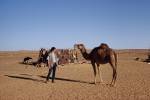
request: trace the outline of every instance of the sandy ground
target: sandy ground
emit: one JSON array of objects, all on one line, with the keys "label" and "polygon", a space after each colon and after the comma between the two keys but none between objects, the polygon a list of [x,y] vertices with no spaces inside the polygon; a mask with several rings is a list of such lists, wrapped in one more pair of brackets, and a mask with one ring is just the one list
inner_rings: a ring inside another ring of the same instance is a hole
[{"label": "sandy ground", "polygon": [[[118,74],[117,83],[115,87],[111,87],[107,85],[111,80],[112,72],[111,68],[109,64],[103,65],[101,67],[103,79],[104,80],[106,84],[97,84],[96,85],[92,84],[94,76],[92,68],[90,64],[70,64],[63,66],[59,66],[57,70],[55,83],[51,83],[51,81],[46,84],[44,82],[48,71],[47,67],[36,68],[30,65],[26,65],[20,64],[24,57],[29,56],[33,57],[35,61],[38,55],[37,52],[31,52],[19,51],[17,52],[0,52],[0,100],[150,100],[150,64],[144,63],[146,62],[134,61],[134,57],[146,58],[146,54],[141,52],[139,53],[135,51],[133,52],[120,52],[118,55]],[[97,76],[97,82],[99,79]]]}]

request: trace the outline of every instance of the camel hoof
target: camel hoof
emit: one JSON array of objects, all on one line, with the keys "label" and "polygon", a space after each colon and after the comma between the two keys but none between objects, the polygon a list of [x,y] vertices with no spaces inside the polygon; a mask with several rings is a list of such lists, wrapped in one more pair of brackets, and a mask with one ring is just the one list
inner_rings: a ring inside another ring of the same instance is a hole
[{"label": "camel hoof", "polygon": [[115,87],[117,85],[113,84],[108,85],[111,87]]},{"label": "camel hoof", "polygon": [[113,87],[113,85],[111,84],[105,84],[108,86]]},{"label": "camel hoof", "polygon": [[104,85],[106,83],[102,82],[97,82],[100,84]]}]

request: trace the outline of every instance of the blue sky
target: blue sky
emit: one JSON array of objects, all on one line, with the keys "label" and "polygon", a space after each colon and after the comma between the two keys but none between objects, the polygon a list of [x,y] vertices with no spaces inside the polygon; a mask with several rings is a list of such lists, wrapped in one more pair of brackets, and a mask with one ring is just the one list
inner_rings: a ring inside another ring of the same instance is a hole
[{"label": "blue sky", "polygon": [[109,44],[112,48],[116,49],[139,48],[150,48],[150,0],[0,0],[0,50],[37,50],[42,47],[47,48],[51,48],[53,45],[57,48],[72,48],[75,43],[84,43],[87,48],[92,48],[99,45],[103,42]]}]

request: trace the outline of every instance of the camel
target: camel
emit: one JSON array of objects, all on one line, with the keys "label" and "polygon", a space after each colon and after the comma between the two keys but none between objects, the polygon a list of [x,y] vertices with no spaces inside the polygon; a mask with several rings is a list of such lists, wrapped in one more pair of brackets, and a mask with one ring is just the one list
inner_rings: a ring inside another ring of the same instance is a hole
[{"label": "camel", "polygon": [[[110,84],[110,86],[114,86],[115,84],[115,83],[117,76],[117,55],[114,50],[113,50],[110,48],[109,47],[107,44],[103,43],[100,46],[96,47],[89,53],[87,53],[87,52],[84,45],[82,44],[77,44],[78,49],[81,51],[82,55],[86,60],[90,60],[94,71],[94,82],[96,85],[96,79],[97,73],[96,68],[97,68],[99,76],[100,80],[100,83],[104,83],[103,82],[101,75],[100,68],[100,64],[105,64],[109,63],[110,64],[113,71],[113,75],[112,80]],[[97,64],[97,67],[96,66]]]}]

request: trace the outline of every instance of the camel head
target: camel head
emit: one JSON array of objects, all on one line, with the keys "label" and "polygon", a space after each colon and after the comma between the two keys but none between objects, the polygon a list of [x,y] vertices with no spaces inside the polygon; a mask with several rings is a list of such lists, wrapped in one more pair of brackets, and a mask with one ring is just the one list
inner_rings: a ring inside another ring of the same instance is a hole
[{"label": "camel head", "polygon": [[84,46],[83,44],[82,44],[76,44],[77,48],[81,50],[86,48]]},{"label": "camel head", "polygon": [[77,48],[82,52],[86,52],[86,50],[84,44],[76,44]]}]

